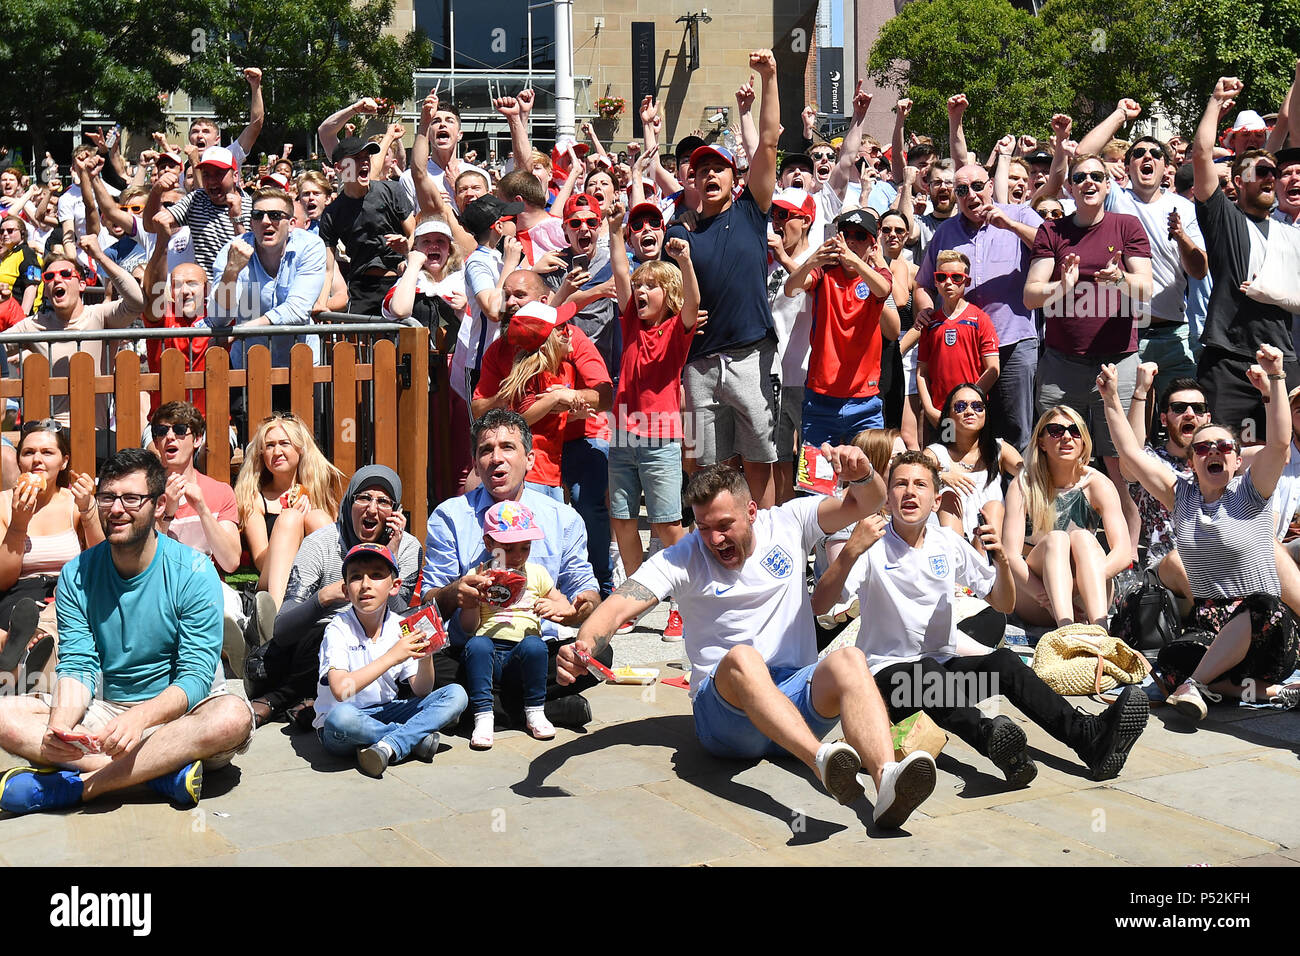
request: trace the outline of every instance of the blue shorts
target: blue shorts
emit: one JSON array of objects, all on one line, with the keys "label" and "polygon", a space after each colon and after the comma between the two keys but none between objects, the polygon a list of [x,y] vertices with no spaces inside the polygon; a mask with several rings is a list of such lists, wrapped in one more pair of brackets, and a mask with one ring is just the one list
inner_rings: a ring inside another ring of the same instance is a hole
[{"label": "blue shorts", "polygon": [[639,513],[641,495],[644,491],[648,521],[653,524],[680,523],[682,515],[682,459],[680,442],[672,439],[653,439],[619,432],[609,450],[609,496],[611,517],[624,520],[635,518]]},{"label": "blue shorts", "polygon": [[817,446],[828,442],[833,446],[850,443],[858,432],[868,428],[882,428],[884,424],[882,400],[877,396],[842,399],[824,395],[805,388],[801,419],[801,443]]},{"label": "blue shorts", "polygon": [[[788,756],[788,752],[757,729],[744,712],[724,700],[714,685],[713,676],[709,675],[701,683],[693,703],[696,732],[701,744],[713,755],[726,758],[753,759],[764,757]],[[840,717],[826,718],[817,713],[812,704],[811,683],[817,662],[801,668],[769,667],[769,672],[775,685],[795,706],[815,736],[822,740],[838,723]]]}]

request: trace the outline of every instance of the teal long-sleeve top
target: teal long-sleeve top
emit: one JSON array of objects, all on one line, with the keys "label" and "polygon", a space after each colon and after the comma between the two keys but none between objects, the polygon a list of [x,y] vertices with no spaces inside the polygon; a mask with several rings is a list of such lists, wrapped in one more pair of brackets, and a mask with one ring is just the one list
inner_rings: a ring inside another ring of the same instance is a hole
[{"label": "teal long-sleeve top", "polygon": [[124,703],[147,702],[174,684],[187,695],[187,711],[210,694],[219,665],[223,630],[223,594],[212,560],[192,548],[160,534],[154,558],[143,572],[129,579],[122,578],[113,563],[107,542],[88,549],[63,567],[56,589],[59,647],[58,678],[75,678],[106,700]]}]

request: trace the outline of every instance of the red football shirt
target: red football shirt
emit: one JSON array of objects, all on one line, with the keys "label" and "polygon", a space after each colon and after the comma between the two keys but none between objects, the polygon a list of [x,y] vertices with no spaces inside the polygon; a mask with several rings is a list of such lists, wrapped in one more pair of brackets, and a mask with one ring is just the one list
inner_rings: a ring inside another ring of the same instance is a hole
[{"label": "red football shirt", "polygon": [[[881,340],[880,319],[885,299],[874,296],[865,279],[837,264],[827,269],[813,269],[813,326],[810,333],[811,348],[806,387],[820,394],[836,398],[858,398],[876,396],[879,391]],[[879,272],[889,279],[888,270]]]},{"label": "red football shirt", "polygon": [[[180,351],[185,358],[186,371],[205,371],[205,356],[211,342],[210,337],[198,337],[192,338],[178,337],[161,339],[153,338],[146,340],[146,360],[150,372],[157,374],[160,370],[162,353],[165,349],[174,348]],[[186,391],[186,400],[195,405],[201,413],[206,414],[205,400],[206,390],[194,389]],[[169,308],[160,325],[166,328],[189,328],[190,324],[181,320]],[[152,392],[150,415],[160,406],[160,392]]]},{"label": "red football shirt", "polygon": [[[569,356],[563,362],[559,373],[565,385],[577,389],[594,389],[603,384],[613,385],[608,370],[602,357],[588,336],[574,324],[570,323],[572,349]],[[569,416],[563,436],[565,441],[586,437],[609,441],[612,436],[608,415],[602,412],[585,419]]]},{"label": "red football shirt", "polygon": [[635,307],[630,304],[620,316],[624,349],[621,361],[619,391],[615,404],[617,429],[643,437],[674,439],[683,438],[680,412],[680,384],[682,371],[691,346],[693,330],[686,329],[679,315],[673,315],[653,327],[637,319]]},{"label": "red football shirt", "polygon": [[936,308],[935,319],[922,334],[918,346],[918,362],[927,366],[925,378],[933,404],[940,410],[952,389],[965,382],[976,383],[983,370],[983,356],[998,354],[999,344],[996,332],[990,317],[975,305],[969,303],[956,317],[946,317],[940,308]]}]

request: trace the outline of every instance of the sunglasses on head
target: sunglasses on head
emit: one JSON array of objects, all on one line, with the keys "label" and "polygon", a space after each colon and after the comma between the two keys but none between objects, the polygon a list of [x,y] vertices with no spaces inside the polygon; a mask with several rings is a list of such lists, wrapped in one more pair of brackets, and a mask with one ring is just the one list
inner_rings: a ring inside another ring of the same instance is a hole
[{"label": "sunglasses on head", "polygon": [[1109,175],[1104,171],[1093,170],[1086,172],[1080,171],[1071,175],[1070,179],[1073,184],[1079,185],[1090,179],[1094,182],[1100,184],[1105,182]]},{"label": "sunglasses on head", "polygon": [[936,282],[952,281],[963,284],[967,281],[968,277],[965,273],[949,272],[934,272]]},{"label": "sunglasses on head", "polygon": [[1164,151],[1158,147],[1145,147],[1139,146],[1133,148],[1130,153],[1130,159],[1140,160],[1149,156],[1149,158],[1163,160],[1165,157]]},{"label": "sunglasses on head", "polygon": [[191,430],[189,425],[185,423],[175,423],[171,424],[155,424],[151,426],[151,433],[155,439],[160,439],[165,437],[170,431],[176,438],[182,438],[187,436]]},{"label": "sunglasses on head", "polygon": [[44,272],[42,277],[46,282],[51,281],[56,278],[71,279],[78,274],[72,269],[61,269],[59,270],[52,270]]},{"label": "sunglasses on head", "polygon": [[49,418],[30,421],[23,423],[19,432],[24,436],[35,431],[58,433],[62,430],[63,426],[57,419]]},{"label": "sunglasses on head", "polygon": [[982,193],[988,184],[988,180],[981,182],[973,182],[969,184],[959,184],[955,186],[955,192],[958,197],[964,198],[972,192],[977,193]]},{"label": "sunglasses on head", "polygon": [[571,218],[567,221],[567,225],[574,230],[585,226],[593,228],[598,225],[599,220],[594,217],[575,217]]},{"label": "sunglasses on head", "polygon": [[1072,423],[1067,425],[1058,422],[1054,422],[1045,426],[1043,431],[1049,437],[1054,440],[1060,440],[1068,431],[1071,436],[1077,439],[1081,438],[1081,431],[1078,425]]},{"label": "sunglasses on head", "polygon": [[1176,415],[1180,415],[1190,410],[1197,415],[1205,415],[1208,411],[1208,403],[1204,402],[1186,401],[1170,401],[1168,408],[1169,412]]},{"label": "sunglasses on head", "polygon": [[629,220],[629,227],[634,232],[639,232],[647,226],[657,228],[661,228],[663,224],[662,218],[657,217],[646,214],[643,214]]},{"label": "sunglasses on head", "polygon": [[119,204],[118,206],[119,210],[126,211],[136,214],[142,213],[145,204],[139,203],[132,203],[130,204]]},{"label": "sunglasses on head", "polygon": [[1221,439],[1216,441],[1204,440],[1193,443],[1192,448],[1198,456],[1204,457],[1216,450],[1225,455],[1238,452],[1234,441],[1227,439]]},{"label": "sunglasses on head", "polygon": [[258,221],[264,219],[270,219],[273,223],[277,223],[290,218],[293,214],[282,210],[265,209],[253,209],[250,215],[251,221]]},{"label": "sunglasses on head", "polygon": [[966,401],[968,400],[959,400],[953,403],[953,411],[959,414],[963,413],[968,409],[978,414],[985,412],[985,406],[983,402],[978,400]]}]

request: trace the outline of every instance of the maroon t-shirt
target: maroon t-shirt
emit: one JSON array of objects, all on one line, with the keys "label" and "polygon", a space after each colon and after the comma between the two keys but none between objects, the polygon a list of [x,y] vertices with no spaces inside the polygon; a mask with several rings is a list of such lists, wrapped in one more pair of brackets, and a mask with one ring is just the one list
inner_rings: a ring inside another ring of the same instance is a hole
[{"label": "maroon t-shirt", "polygon": [[1126,257],[1151,258],[1150,242],[1140,220],[1135,216],[1107,211],[1101,220],[1089,227],[1077,226],[1071,217],[1047,221],[1038,229],[1030,260],[1054,259],[1052,281],[1061,279],[1061,260],[1070,253],[1080,256],[1079,280],[1072,300],[1043,307],[1046,346],[1064,353],[1079,356],[1103,355],[1135,352],[1138,346],[1137,305],[1129,302],[1116,285],[1095,283],[1095,273],[1105,268],[1118,251]]}]

